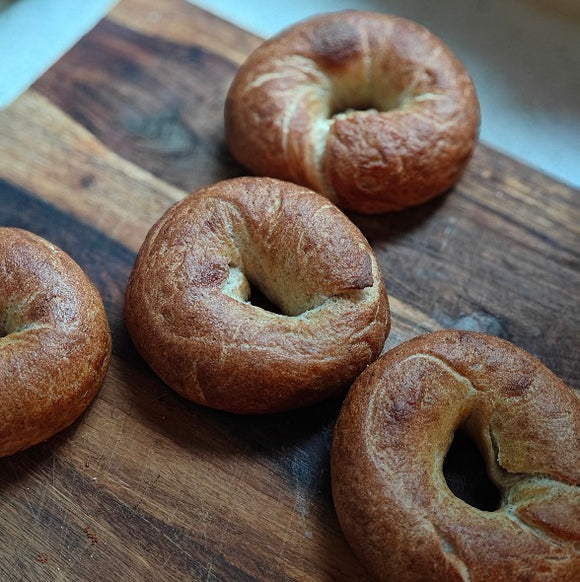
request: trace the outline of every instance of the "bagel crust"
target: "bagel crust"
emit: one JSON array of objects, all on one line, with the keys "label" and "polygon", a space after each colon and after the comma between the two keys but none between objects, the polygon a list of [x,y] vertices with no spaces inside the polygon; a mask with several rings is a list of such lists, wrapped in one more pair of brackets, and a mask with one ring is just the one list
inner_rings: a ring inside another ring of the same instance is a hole
[{"label": "bagel crust", "polygon": [[111,352],[111,335],[102,300],[97,290],[82,270],[67,254],[39,236],[24,230],[0,227],[0,456],[10,455],[47,439],[68,426],[84,411],[98,392],[108,368]]},{"label": "bagel crust", "polygon": [[[480,333],[457,331],[443,331],[416,338],[383,355],[360,376],[350,391],[337,421],[331,453],[331,473],[334,504],[347,541],[377,581],[514,581],[571,582],[580,580],[580,398],[533,356],[510,342]],[[461,428],[477,443],[486,461],[489,475],[502,494],[500,505],[495,511],[477,510],[452,494],[442,472],[443,461],[456,431]]]},{"label": "bagel crust", "polygon": [[[376,259],[366,239],[350,220],[324,197],[297,185],[268,178],[240,178],[223,181],[190,195],[169,209],[149,233],[140,250],[126,292],[126,323],[137,349],[161,379],[186,398],[203,405],[236,413],[270,413],[312,404],[349,385],[363,369],[379,355],[388,332],[390,320],[386,292]],[[259,289],[282,313],[277,313],[252,303],[254,289]]]},{"label": "bagel crust", "polygon": [[341,208],[367,213],[375,213],[396,210],[421,203],[448,190],[459,178],[472,154],[478,138],[480,115],[479,103],[472,80],[462,64],[439,38],[415,22],[385,14],[352,10],[321,15],[297,24],[262,44],[241,66],[230,87],[225,104],[225,125],[227,142],[234,157],[255,174],[288,180],[311,188],[323,194]]}]

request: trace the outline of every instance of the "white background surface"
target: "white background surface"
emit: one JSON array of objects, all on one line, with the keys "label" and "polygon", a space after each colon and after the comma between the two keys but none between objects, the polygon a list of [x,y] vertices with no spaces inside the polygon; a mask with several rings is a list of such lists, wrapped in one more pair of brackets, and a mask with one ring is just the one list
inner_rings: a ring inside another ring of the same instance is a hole
[{"label": "white background surface", "polygon": [[40,76],[85,33],[93,27],[116,2],[115,0],[0,0],[0,109],[4,108]]},{"label": "white background surface", "polygon": [[[481,141],[575,187],[580,187],[580,0],[292,0],[279,3],[267,0],[196,0],[195,3],[263,37],[269,37],[290,24],[315,13],[351,8],[388,12],[416,20],[429,28],[446,42],[465,64],[476,84],[482,108]],[[50,66],[106,13],[115,0],[16,0],[0,13],[0,107],[6,106]]]}]

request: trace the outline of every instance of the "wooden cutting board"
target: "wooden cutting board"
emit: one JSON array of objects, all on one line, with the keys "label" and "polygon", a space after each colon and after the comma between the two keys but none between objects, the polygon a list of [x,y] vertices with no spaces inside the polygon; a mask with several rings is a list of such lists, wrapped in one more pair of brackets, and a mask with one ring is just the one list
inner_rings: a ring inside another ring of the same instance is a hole
[{"label": "wooden cutting board", "polygon": [[[105,580],[143,581],[178,580],[349,581],[366,579],[363,568],[349,551],[336,520],[330,492],[329,454],[333,425],[342,401],[339,397],[314,408],[271,417],[237,417],[186,403],[158,380],[135,352],[125,330],[122,314],[124,290],[136,252],[151,225],[170,205],[198,187],[245,172],[229,156],[223,137],[222,110],[226,91],[237,67],[261,40],[181,0],[125,0],[10,108],[0,113],[0,224],[27,228],[49,239],[72,255],[93,279],[103,295],[114,336],[114,354],[107,380],[93,405],[70,429],[28,451],[0,460],[0,580]],[[421,207],[387,216],[351,216],[371,242],[377,254],[392,302],[393,328],[386,347],[427,331],[448,327],[483,330],[508,338],[536,355],[574,388],[580,387],[579,241],[579,193],[481,145],[461,182],[449,194]]]}]

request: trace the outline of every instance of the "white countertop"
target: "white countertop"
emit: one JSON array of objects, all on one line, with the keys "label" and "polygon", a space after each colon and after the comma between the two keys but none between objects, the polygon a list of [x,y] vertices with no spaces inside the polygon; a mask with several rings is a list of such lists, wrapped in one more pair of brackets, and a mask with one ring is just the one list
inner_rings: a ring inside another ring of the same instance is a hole
[{"label": "white countertop", "polygon": [[[263,37],[269,37],[290,24],[315,13],[352,8],[389,12],[421,22],[446,42],[465,64],[476,84],[482,107],[481,141],[577,188],[580,184],[580,0],[362,0],[295,0],[279,3],[263,0],[197,0],[193,2]],[[5,106],[24,90],[100,19],[116,0],[14,0],[0,14],[0,107]]]},{"label": "white countertop", "polygon": [[0,109],[5,107],[24,91],[68,50],[105,15],[117,0],[0,0]]}]

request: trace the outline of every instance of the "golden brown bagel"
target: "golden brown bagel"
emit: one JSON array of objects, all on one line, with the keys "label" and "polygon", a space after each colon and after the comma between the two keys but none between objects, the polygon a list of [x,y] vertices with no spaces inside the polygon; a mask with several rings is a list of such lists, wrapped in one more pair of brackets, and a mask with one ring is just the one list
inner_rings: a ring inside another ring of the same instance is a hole
[{"label": "golden brown bagel", "polygon": [[234,157],[254,173],[292,181],[322,193],[341,208],[370,213],[390,211],[421,203],[449,189],[458,179],[473,152],[479,129],[479,105],[474,86],[464,67],[441,40],[417,23],[385,14],[357,11],[346,11],[318,16],[289,28],[259,47],[240,68],[232,83],[225,103],[225,125],[227,142]]},{"label": "golden brown bagel", "polygon": [[[331,456],[332,489],[336,510],[347,541],[377,580],[403,581],[512,581],[572,582],[580,579],[580,401],[576,394],[534,357],[505,340],[474,332],[440,331],[410,341],[383,355],[358,378],[348,395],[337,422]],[[503,494],[499,509],[491,512],[476,509],[451,494],[442,472],[443,460],[456,432],[461,427],[477,443],[487,463],[489,475]]]},{"label": "golden brown bagel", "polygon": [[110,330],[100,295],[79,266],[64,252],[40,237],[24,230],[1,227],[0,232],[0,456],[10,455],[47,439],[71,424],[87,407],[100,388],[109,365],[111,350]]},{"label": "golden brown bagel", "polygon": [[[267,178],[242,178],[227,180],[194,193],[173,206],[150,231],[138,255],[126,294],[126,321],[136,347],[157,374],[181,395],[198,403],[236,413],[270,413],[315,403],[348,385],[380,353],[390,325],[387,297],[374,253],[358,229],[334,205],[320,195],[293,184]],[[283,312],[275,313],[250,303],[252,286],[260,291]]]}]

